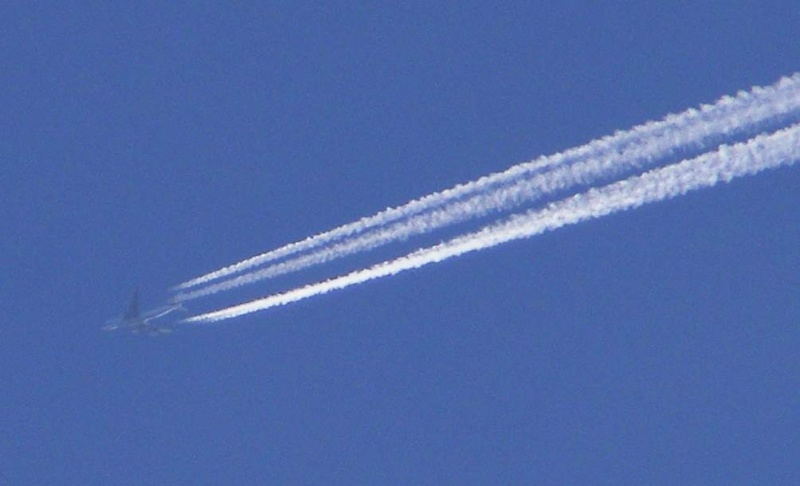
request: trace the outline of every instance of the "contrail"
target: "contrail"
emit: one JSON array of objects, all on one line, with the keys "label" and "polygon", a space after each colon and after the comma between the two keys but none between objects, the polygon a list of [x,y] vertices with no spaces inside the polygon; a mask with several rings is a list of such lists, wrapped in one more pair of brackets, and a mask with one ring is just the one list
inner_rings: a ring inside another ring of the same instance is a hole
[{"label": "contrail", "polygon": [[376,214],[256,256],[177,285],[173,290],[183,290],[229,276],[278,259],[326,245],[337,240],[419,214],[500,185],[543,172],[550,168],[593,159],[617,160],[619,154],[637,150],[643,144],[656,144],[661,142],[662,148],[648,156],[652,158],[664,157],[680,149],[713,141],[715,137],[729,136],[742,130],[749,130],[775,118],[790,114],[800,106],[800,74],[783,78],[770,87],[754,87],[748,92],[743,91],[732,97],[724,97],[715,103],[688,110],[676,115],[669,115],[660,121],[645,123],[626,131],[592,141],[580,147],[513,166],[505,171],[493,174],[417,199],[398,207],[387,209]]},{"label": "contrail", "polygon": [[215,322],[298,301],[379,278],[389,276],[468,253],[492,247],[509,241],[526,238],[569,225],[638,207],[645,204],[672,198],[701,188],[714,186],[721,181],[728,182],[735,178],[760,172],[767,169],[795,163],[800,157],[800,124],[796,124],[768,135],[759,135],[747,141],[733,145],[722,145],[718,149],[688,160],[669,165],[598,188],[551,203],[544,208],[513,216],[506,221],[428,248],[421,249],[406,256],[334,278],[224,309],[191,317],[186,322]]},{"label": "contrail", "polygon": [[[648,139],[631,141],[617,152],[583,159],[579,158],[573,163],[554,165],[550,170],[519,177],[507,185],[477,193],[465,199],[460,199],[393,223],[384,225],[307,254],[192,291],[184,291],[173,297],[178,301],[187,301],[300,270],[447,226],[518,206],[537,202],[542,198],[579,185],[593,185],[624,173],[651,167],[660,162],[665,155],[690,146],[703,143],[715,137],[736,132],[752,132],[766,121],[783,116],[800,108],[800,83],[794,83],[793,89],[785,89],[800,78],[796,75],[777,84],[769,97],[758,97],[759,104],[738,111],[730,110],[724,118],[689,122],[681,129],[666,131]],[[766,89],[753,92],[763,95]]]}]

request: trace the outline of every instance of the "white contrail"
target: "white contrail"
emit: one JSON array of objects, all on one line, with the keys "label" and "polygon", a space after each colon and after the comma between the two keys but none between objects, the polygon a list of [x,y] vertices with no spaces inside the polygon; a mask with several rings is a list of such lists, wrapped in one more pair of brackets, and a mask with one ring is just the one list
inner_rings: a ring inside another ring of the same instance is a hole
[{"label": "white contrail", "polygon": [[663,152],[654,152],[650,157],[656,158],[666,156],[681,148],[710,141],[715,137],[728,136],[737,130],[749,128],[797,110],[800,105],[800,73],[782,79],[772,86],[752,88],[750,92],[740,92],[735,96],[722,98],[714,104],[702,106],[698,109],[691,109],[656,122],[649,122],[564,152],[516,165],[503,172],[492,174],[464,184],[414,200],[401,206],[387,209],[376,214],[245,260],[178,285],[173,290],[182,290],[238,273],[280,258],[312,249],[352,235],[430,210],[459,199],[551,168],[589,159],[614,159],[622,152],[631,151],[644,142],[653,143],[658,140],[682,140],[681,143],[662,148]]},{"label": "white contrail", "polygon": [[759,135],[745,142],[733,145],[722,145],[716,150],[691,159],[663,167],[599,188],[552,203],[543,209],[534,210],[512,217],[506,221],[434,246],[416,251],[406,256],[345,275],[221,310],[190,317],[185,322],[215,322],[294,302],[382,277],[389,276],[468,253],[492,247],[509,241],[530,237],[551,230],[685,194],[690,191],[715,185],[721,181],[728,182],[734,178],[757,173],[766,169],[795,163],[800,157],[800,123],[767,135]]},{"label": "white contrail", "polygon": [[191,291],[184,291],[173,297],[178,301],[187,301],[300,270],[447,226],[524,204],[536,203],[543,197],[580,185],[589,185],[608,180],[623,173],[648,168],[659,162],[666,154],[707,140],[712,137],[739,131],[750,131],[767,120],[779,117],[800,108],[800,83],[792,90],[774,90],[773,94],[781,95],[761,99],[759,104],[721,118],[687,125],[682,130],[666,131],[660,135],[630,143],[617,153],[577,160],[571,164],[556,165],[549,170],[518,178],[515,182],[461,199],[394,223],[385,225],[301,256]]}]

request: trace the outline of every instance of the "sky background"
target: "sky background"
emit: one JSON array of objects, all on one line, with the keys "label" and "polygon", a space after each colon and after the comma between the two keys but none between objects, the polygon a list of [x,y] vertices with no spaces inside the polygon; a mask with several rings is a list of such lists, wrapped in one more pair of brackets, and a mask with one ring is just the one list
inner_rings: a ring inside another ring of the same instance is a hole
[{"label": "sky background", "polygon": [[[159,339],[99,331],[104,321],[124,311],[133,288],[140,286],[143,307],[162,305],[170,286],[230,263],[441,189],[750,87],[769,84],[800,69],[798,2],[632,2],[447,2],[301,3],[66,2],[16,2],[0,7],[0,222],[0,484],[790,484],[800,482],[800,326],[800,218],[800,168],[785,168],[313,299],[203,328],[183,328]],[[353,267],[350,261],[226,296],[227,305]],[[191,310],[213,309],[211,298]]]}]

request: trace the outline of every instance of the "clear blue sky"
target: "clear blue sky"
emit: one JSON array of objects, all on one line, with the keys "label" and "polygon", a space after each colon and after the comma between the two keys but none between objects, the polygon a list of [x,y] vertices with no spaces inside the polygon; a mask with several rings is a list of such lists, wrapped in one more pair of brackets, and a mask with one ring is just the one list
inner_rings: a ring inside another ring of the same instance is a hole
[{"label": "clear blue sky", "polygon": [[[800,69],[800,8],[796,1],[687,3],[527,2],[415,2],[368,4],[147,2],[107,5],[97,2],[26,2],[0,7],[0,161],[1,278],[0,283],[0,484],[800,484],[800,326],[800,218],[800,168],[785,168],[708,190],[223,324],[154,339],[98,330],[105,320],[123,311],[133,287],[140,286],[145,306],[162,304],[169,286],[218,267],[440,189],[755,85],[765,85]],[[321,275],[311,273],[253,289],[260,296]]]}]

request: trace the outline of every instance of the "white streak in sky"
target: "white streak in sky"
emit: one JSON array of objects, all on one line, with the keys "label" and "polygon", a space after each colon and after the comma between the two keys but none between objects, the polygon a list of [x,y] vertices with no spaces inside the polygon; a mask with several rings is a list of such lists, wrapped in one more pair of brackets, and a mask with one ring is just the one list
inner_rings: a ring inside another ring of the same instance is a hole
[{"label": "white streak in sky", "polygon": [[722,145],[718,149],[694,158],[663,167],[551,203],[544,208],[513,216],[504,222],[488,226],[480,230],[428,248],[421,249],[401,258],[381,263],[349,274],[224,309],[191,317],[185,322],[215,322],[298,301],[430,264],[518,239],[526,238],[569,225],[638,207],[645,204],[672,198],[700,188],[715,186],[720,181],[727,182],[738,177],[754,174],[767,169],[795,163],[800,156],[800,123],[767,135],[759,135],[745,142],[732,145]]},{"label": "white streak in sky", "polygon": [[[340,254],[324,248],[309,260],[297,259],[291,265],[270,267],[262,274],[248,274],[252,279],[234,279],[204,290],[180,294],[179,300],[187,300],[302,268],[381,244],[469,218],[472,212],[449,220],[465,207],[452,204],[462,198],[473,196],[478,208],[475,214],[509,207],[509,198],[489,209],[477,200],[493,197],[483,193],[504,184],[519,182],[522,177],[543,176],[551,171],[559,171],[559,177],[572,176],[572,180],[557,187],[562,190],[572,184],[588,183],[637,164],[652,163],[681,149],[709,142],[715,138],[753,129],[759,125],[797,110],[800,106],[800,74],[796,74],[768,87],[756,87],[732,97],[724,97],[715,103],[668,116],[658,122],[649,122],[564,152],[516,165],[503,172],[493,174],[417,199],[398,207],[387,209],[376,214],[245,260],[178,285],[175,290],[187,289],[238,273],[278,259],[309,250],[450,204],[451,212],[443,211],[408,225],[403,222],[394,227],[397,237],[380,230],[359,243],[345,241],[340,248],[347,250]],[[520,190],[528,196],[515,196],[530,199],[532,189],[516,185],[512,192]],[[578,162],[584,171],[570,174],[572,165]],[[544,195],[548,189],[540,188],[538,194]],[[431,223],[440,218],[440,223]]]}]

